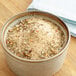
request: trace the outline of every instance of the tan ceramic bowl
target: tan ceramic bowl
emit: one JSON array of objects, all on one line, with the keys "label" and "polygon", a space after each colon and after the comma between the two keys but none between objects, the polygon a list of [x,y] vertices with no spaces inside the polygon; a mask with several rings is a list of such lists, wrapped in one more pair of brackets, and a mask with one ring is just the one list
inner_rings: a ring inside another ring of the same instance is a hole
[{"label": "tan ceramic bowl", "polygon": [[[6,55],[6,59],[9,66],[12,71],[19,76],[50,76],[57,72],[57,70],[58,72],[64,62],[65,57],[67,53],[67,48],[69,43],[70,37],[69,32],[67,27],[62,20],[61,20],[57,17],[53,15],[46,12],[38,11],[28,11],[23,13],[22,13],[15,16],[8,20],[4,26],[1,32],[1,43],[3,47],[5,55]],[[65,44],[61,51],[62,52],[60,52],[54,56],[46,59],[40,60],[29,60],[18,57],[9,51],[6,46],[5,42],[5,38],[7,30],[11,25],[11,24],[14,25],[12,24],[18,22],[16,21],[22,18],[24,18],[28,16],[32,16],[33,15],[42,16],[47,17],[60,25],[61,29],[63,29],[63,30],[65,33],[66,39]]]}]

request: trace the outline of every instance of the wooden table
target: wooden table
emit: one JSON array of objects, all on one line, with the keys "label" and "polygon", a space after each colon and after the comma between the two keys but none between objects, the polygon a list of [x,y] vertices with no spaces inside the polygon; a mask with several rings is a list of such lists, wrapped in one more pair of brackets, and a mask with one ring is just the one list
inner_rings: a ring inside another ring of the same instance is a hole
[{"label": "wooden table", "polygon": [[[0,0],[0,30],[3,25],[8,19],[14,15],[15,15],[21,12],[25,11],[25,10],[28,6],[30,4],[31,0]],[[76,76],[76,38],[72,37],[71,38],[71,42],[70,43],[68,52],[67,57],[63,66],[59,72],[54,75],[55,76]],[[15,76],[13,72],[10,71],[7,65],[5,57],[1,46],[0,44],[0,76]]]}]

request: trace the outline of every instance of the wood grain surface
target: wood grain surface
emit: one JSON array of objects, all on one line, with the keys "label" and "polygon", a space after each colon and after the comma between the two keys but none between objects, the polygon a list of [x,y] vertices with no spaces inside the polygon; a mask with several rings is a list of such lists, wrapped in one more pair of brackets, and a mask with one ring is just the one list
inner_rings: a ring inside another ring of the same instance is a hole
[{"label": "wood grain surface", "polygon": [[[25,10],[31,2],[33,0],[0,0],[0,31],[2,27],[5,22],[11,17],[21,12],[25,11]],[[70,45],[69,46],[68,53],[63,66],[60,71],[55,74],[54,76],[76,76],[76,38],[72,37],[71,38]],[[9,69],[7,64],[6,61],[5,56],[3,52],[3,50],[0,44],[0,76],[15,76],[15,74]]]}]

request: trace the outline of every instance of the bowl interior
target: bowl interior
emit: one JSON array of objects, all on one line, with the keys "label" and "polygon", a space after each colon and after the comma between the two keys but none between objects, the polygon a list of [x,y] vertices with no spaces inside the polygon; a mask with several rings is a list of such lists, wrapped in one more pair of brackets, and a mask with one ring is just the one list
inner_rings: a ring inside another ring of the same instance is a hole
[{"label": "bowl interior", "polygon": [[[57,17],[51,14],[45,12],[39,11],[31,11],[29,12],[25,12],[17,15],[8,20],[4,26],[2,30],[1,36],[1,40],[3,47],[7,53],[8,53],[13,56],[23,60],[28,60],[26,59],[25,59],[18,57],[14,55],[7,49],[6,44],[6,38],[8,29],[9,29],[19,22],[19,21],[27,18],[33,16],[35,16],[40,17],[38,16],[42,17],[40,16],[45,17],[43,18],[51,21],[55,23],[61,28],[64,33],[65,37],[65,42],[63,47],[62,50],[65,48],[69,40],[69,31],[67,27],[64,23],[63,21],[62,21]],[[55,56],[48,58],[47,59],[54,58],[56,55]],[[62,51],[57,54],[58,56]],[[45,60],[46,60],[46,59],[42,59]]]}]

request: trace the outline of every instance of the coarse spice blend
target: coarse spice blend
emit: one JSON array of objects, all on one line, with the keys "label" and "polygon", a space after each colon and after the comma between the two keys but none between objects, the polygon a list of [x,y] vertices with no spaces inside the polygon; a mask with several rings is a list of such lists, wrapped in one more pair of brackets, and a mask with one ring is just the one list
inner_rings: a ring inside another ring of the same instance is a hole
[{"label": "coarse spice blend", "polygon": [[65,40],[64,32],[60,29],[61,28],[56,25],[58,24],[52,23],[54,22],[48,20],[41,17],[31,17],[23,20],[22,20],[14,26],[12,28],[8,29],[7,35],[6,38],[6,44],[8,49],[14,54],[22,58],[24,58],[34,60],[44,59],[50,57],[54,56],[55,55],[60,52],[60,48],[61,50],[64,44]]}]

